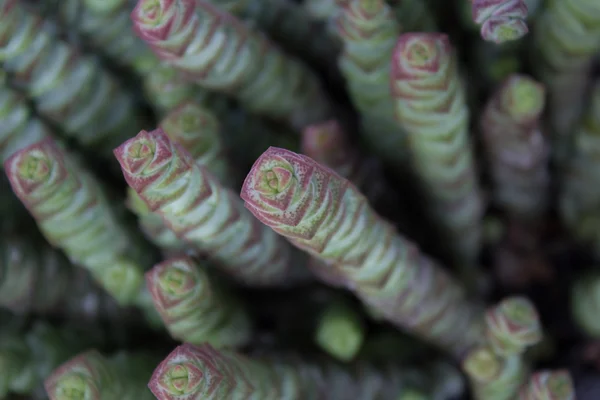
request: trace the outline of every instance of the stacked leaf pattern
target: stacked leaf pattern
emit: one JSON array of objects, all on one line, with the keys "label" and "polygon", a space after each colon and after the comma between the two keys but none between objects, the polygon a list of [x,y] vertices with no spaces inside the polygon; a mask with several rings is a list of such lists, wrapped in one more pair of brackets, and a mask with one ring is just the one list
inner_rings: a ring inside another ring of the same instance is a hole
[{"label": "stacked leaf pattern", "polygon": [[159,213],[169,228],[183,240],[199,250],[208,254],[226,271],[235,278],[250,285],[283,285],[291,275],[291,247],[280,238],[257,221],[248,213],[234,193],[223,187],[206,168],[195,163],[194,159],[179,145],[173,143],[161,129],[150,132],[142,131],[115,150],[115,154],[121,165],[125,179],[147,204],[151,211]]},{"label": "stacked leaf pattern", "polygon": [[324,94],[316,77],[308,68],[298,61],[289,57],[259,33],[253,30],[234,17],[202,0],[183,0],[169,1],[139,0],[132,15],[135,29],[159,57],[174,67],[183,71],[200,86],[216,91],[224,92],[236,97],[248,110],[290,123],[294,127],[299,128],[326,117],[329,113],[329,101]]},{"label": "stacked leaf pattern", "polygon": [[391,89],[395,104],[396,118],[406,128],[413,171],[418,178],[429,203],[429,210],[442,227],[449,243],[449,247],[460,262],[473,262],[478,254],[481,242],[481,223],[484,206],[469,136],[469,110],[466,104],[464,85],[459,75],[456,57],[447,35],[435,33],[408,33],[400,36],[394,49],[391,78]]},{"label": "stacked leaf pattern", "polygon": [[328,264],[322,268],[333,268],[348,288],[352,290],[367,304],[379,310],[388,320],[458,355],[475,343],[479,332],[479,315],[474,307],[466,301],[462,288],[433,261],[419,251],[415,245],[395,232],[394,228],[370,209],[365,197],[348,181],[309,158],[283,149],[271,148],[257,160],[244,183],[241,195],[250,211],[262,222],[303,250]]},{"label": "stacked leaf pattern", "polygon": [[215,347],[237,347],[247,343],[250,338],[251,328],[249,317],[233,294],[225,290],[205,271],[188,258],[173,258],[156,265],[153,269],[146,274],[146,280],[156,308],[161,315],[165,325],[173,337],[184,342],[195,344],[209,343]]}]

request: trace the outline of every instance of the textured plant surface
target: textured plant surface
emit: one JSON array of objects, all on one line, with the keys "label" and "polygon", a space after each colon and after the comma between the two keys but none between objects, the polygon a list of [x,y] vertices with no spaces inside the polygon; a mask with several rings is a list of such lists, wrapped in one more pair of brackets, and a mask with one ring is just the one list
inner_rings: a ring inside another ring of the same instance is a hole
[{"label": "textured plant surface", "polygon": [[500,44],[505,42],[519,39],[529,32],[526,21],[528,14],[528,9],[525,0],[472,0],[472,13],[473,21],[481,26],[481,35],[485,40],[494,42]]},{"label": "textured plant surface", "polygon": [[496,202],[514,217],[529,219],[542,216],[548,205],[548,187],[550,178],[548,169],[549,147],[548,141],[541,131],[540,118],[544,108],[545,94],[543,86],[527,76],[515,74],[506,79],[488,103],[482,116],[481,127],[486,152],[494,184]]},{"label": "textured plant surface", "polygon": [[516,396],[521,385],[525,383],[528,373],[520,356],[510,356],[507,358],[500,358],[490,347],[484,346],[472,348],[463,361],[463,369],[471,381],[471,385],[475,399],[482,400],[508,400],[512,399]]},{"label": "textured plant surface", "polygon": [[157,367],[148,386],[159,400],[201,399],[203,400],[236,398],[274,400],[307,398],[314,399],[326,398],[331,400],[354,399],[395,399],[405,391],[413,387],[426,389],[427,378],[419,370],[410,370],[404,371],[386,367],[377,369],[367,364],[358,364],[352,367],[346,367],[328,363],[323,364],[285,357],[261,359],[248,357],[228,350],[217,351],[209,345],[195,346],[185,344],[177,348]]},{"label": "textured plant surface", "polygon": [[554,371],[543,371],[535,373],[530,379],[527,385],[520,393],[519,400],[576,400],[576,395],[572,379],[568,371],[564,370],[558,370]]},{"label": "textured plant surface", "polygon": [[209,2],[247,21],[263,31],[268,36],[276,40],[286,47],[284,48],[322,67],[330,67],[338,50],[338,46],[334,38],[330,36],[323,25],[318,23],[303,7],[293,2],[282,0],[265,0],[261,1],[249,0],[209,0]]},{"label": "textured plant surface", "polygon": [[173,258],[159,264],[146,274],[146,280],[156,308],[160,314],[167,328],[173,337],[184,342],[195,344],[209,343],[215,347],[236,347],[247,343],[251,334],[251,326],[249,318],[238,299],[233,294],[226,290],[202,268],[188,258]]},{"label": "textured plant surface", "polygon": [[335,301],[330,304],[324,309],[319,317],[315,334],[315,340],[319,346],[334,357],[343,361],[348,361],[354,358],[359,351],[363,343],[365,336],[365,329],[364,322],[358,312],[354,310],[351,306],[340,301]]},{"label": "textured plant surface", "polygon": [[117,219],[117,215],[111,208],[99,182],[64,150],[51,139],[45,139],[15,153],[4,164],[14,192],[33,216],[46,239],[53,245],[62,249],[74,263],[90,270],[103,287],[121,303],[130,304],[136,300],[143,282],[143,270],[144,262],[149,262],[149,254],[142,254],[146,251]]},{"label": "textured plant surface", "polygon": [[433,32],[438,31],[435,15],[432,11],[433,7],[426,2],[418,0],[388,0],[388,4],[392,5],[397,18],[404,32]]},{"label": "textured plant surface", "polygon": [[[174,67],[180,69],[201,86],[212,90],[226,92],[238,98],[245,107],[255,112],[286,121],[298,128],[326,117],[329,112],[329,105],[317,79],[304,65],[286,55],[263,36],[232,16],[202,0],[183,0],[169,1],[139,0],[132,16],[137,33],[153,50],[160,57]],[[239,52],[237,57],[230,57],[232,51]]]},{"label": "textured plant surface", "polygon": [[466,350],[479,336],[479,314],[466,301],[462,288],[433,261],[419,251],[415,245],[396,233],[393,227],[383,220],[368,206],[366,198],[348,181],[309,158],[283,149],[271,148],[257,160],[244,183],[241,195],[250,211],[261,221],[302,249],[326,262],[321,268],[335,268],[347,287],[352,290],[367,304],[377,309],[390,321],[456,354]]},{"label": "textured plant surface", "polygon": [[94,350],[89,350],[71,359],[56,369],[52,373],[45,381],[46,391],[51,400],[79,399],[100,400],[118,399],[127,400],[149,400],[154,398],[143,382],[150,376],[151,365],[148,365],[149,358],[142,354],[120,354],[109,359]]},{"label": "textured plant surface", "polygon": [[140,122],[134,111],[132,99],[127,92],[120,89],[115,79],[105,71],[95,59],[83,56],[73,47],[55,37],[42,19],[26,10],[21,2],[14,0],[4,0],[0,5],[0,59],[3,69],[9,72],[30,97],[35,101],[37,110],[45,117],[60,126],[67,135],[76,139],[81,145],[99,150],[107,151],[126,138],[128,133],[139,129]]},{"label": "textured plant surface", "polygon": [[541,82],[547,87],[549,98],[548,107],[553,136],[553,152],[559,162],[564,162],[567,158],[571,158],[572,129],[576,126],[583,107],[593,58],[600,44],[600,30],[596,29],[600,21],[600,8],[595,0],[551,0],[539,15],[533,32],[534,44],[532,55],[534,61],[533,65]]},{"label": "textured plant surface", "polygon": [[340,8],[337,24],[337,31],[343,45],[343,50],[338,59],[339,68],[345,79],[348,92],[362,119],[362,129],[369,144],[377,153],[395,165],[403,165],[405,150],[405,134],[394,119],[394,108],[389,87],[390,61],[396,39],[400,33],[400,27],[391,7],[382,0],[352,0]]},{"label": "textured plant surface", "polygon": [[600,214],[597,210],[600,203],[600,187],[596,184],[600,176],[600,165],[597,158],[600,153],[600,85],[597,81],[593,86],[589,106],[579,127],[573,135],[573,149],[572,156],[565,165],[561,179],[560,207],[561,217],[563,221],[575,238],[591,245],[597,253],[600,249]]},{"label": "textured plant surface", "polygon": [[417,176],[428,201],[428,209],[443,229],[449,247],[461,264],[474,261],[480,249],[483,207],[483,201],[478,182],[478,178],[468,131],[469,110],[466,104],[464,86],[459,76],[456,57],[446,34],[408,33],[400,36],[394,50],[390,82],[395,104],[396,118],[406,128],[413,172]]},{"label": "textured plant surface", "polygon": [[199,250],[208,254],[228,273],[235,278],[250,285],[285,285],[292,272],[291,248],[280,238],[257,221],[248,213],[234,193],[221,186],[215,178],[206,168],[195,163],[194,159],[180,146],[172,142],[161,129],[150,132],[142,131],[115,150],[115,154],[121,165],[125,179],[147,204],[151,211],[159,213],[169,228],[185,241]]},{"label": "textured plant surface", "polygon": [[528,348],[538,343],[542,340],[542,330],[539,317],[534,305],[527,298],[521,297],[512,297],[504,300],[494,307],[490,308],[486,314],[486,336],[489,343],[496,353],[503,356],[520,355]]}]

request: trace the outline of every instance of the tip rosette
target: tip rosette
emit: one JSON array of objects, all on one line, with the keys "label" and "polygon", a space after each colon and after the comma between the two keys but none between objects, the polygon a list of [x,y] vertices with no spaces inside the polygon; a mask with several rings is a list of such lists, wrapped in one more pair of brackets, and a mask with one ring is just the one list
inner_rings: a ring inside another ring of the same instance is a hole
[{"label": "tip rosette", "polygon": [[507,355],[519,354],[526,350],[526,348],[537,344],[542,338],[542,330],[539,316],[535,307],[529,300],[523,297],[514,297],[505,300],[495,307],[489,310],[486,314],[486,335],[490,343],[496,352],[500,354]]},{"label": "tip rosette", "polygon": [[161,122],[161,127],[170,139],[180,144],[189,151],[192,155],[201,154],[207,146],[202,139],[204,137],[203,132],[209,131],[213,132],[217,131],[219,127],[219,123],[216,117],[204,108],[193,102],[186,102],[175,109],[166,116]]},{"label": "tip rosette", "polygon": [[320,165],[308,157],[280,148],[270,147],[255,163],[245,180],[242,188],[241,195],[246,207],[261,221],[276,231],[288,237],[309,240],[314,236],[327,217],[334,214],[334,209],[339,206],[341,197],[344,193],[346,180],[340,178],[331,170]]},{"label": "tip rosette", "polygon": [[493,42],[499,44],[519,39],[528,33],[528,29],[526,21],[528,14],[528,10],[527,6],[523,0],[473,0],[472,8],[473,20],[481,26],[481,35],[484,40]]},{"label": "tip rosette", "polygon": [[228,398],[235,385],[235,378],[234,373],[229,366],[223,363],[222,356],[209,345],[197,347],[190,344],[185,344],[176,348],[155,370],[149,384],[149,388],[158,400],[182,400],[206,398]]},{"label": "tip rosette", "polygon": [[[161,128],[149,132],[143,130],[136,136],[128,140],[114,150],[115,156],[120,164],[126,182],[138,193],[143,193],[144,189],[161,177],[163,171],[175,160],[183,164],[187,161],[174,156],[171,143],[168,137]],[[190,166],[182,165],[184,168]]]},{"label": "tip rosette", "polygon": [[29,206],[34,205],[39,201],[43,201],[57,185],[60,182],[67,176],[67,170],[64,164],[64,155],[61,150],[51,138],[47,138],[31,145],[11,155],[4,163],[4,167],[14,192],[25,205],[32,210]]},{"label": "tip rosette", "polygon": [[150,46],[161,58],[177,57],[186,46],[190,38],[189,36],[194,33],[194,29],[190,29],[190,24],[198,23],[194,12],[195,8],[195,0],[139,0],[131,15],[134,30],[139,37],[150,45]]},{"label": "tip rosette", "polygon": [[539,119],[545,105],[545,89],[543,85],[524,75],[514,74],[505,81],[501,90],[501,107],[506,110],[509,116],[516,122],[520,124],[525,124],[535,122]]}]

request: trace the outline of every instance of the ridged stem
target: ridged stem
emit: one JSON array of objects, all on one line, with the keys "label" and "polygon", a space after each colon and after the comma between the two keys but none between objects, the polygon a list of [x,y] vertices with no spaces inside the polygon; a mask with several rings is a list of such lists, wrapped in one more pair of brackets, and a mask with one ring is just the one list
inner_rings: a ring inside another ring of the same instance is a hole
[{"label": "ridged stem", "polygon": [[457,355],[462,353],[481,338],[481,316],[476,307],[467,301],[462,287],[431,259],[421,253],[417,246],[396,232],[394,228],[375,213],[368,205],[366,198],[348,181],[309,158],[284,149],[270,148],[256,162],[245,180],[241,194],[248,208],[259,220],[303,250],[324,262],[321,267],[329,274],[335,274],[346,287],[354,292],[368,305],[378,310],[387,319],[398,326]]},{"label": "ridged stem", "polygon": [[289,283],[293,276],[292,249],[284,240],[259,223],[244,209],[241,201],[228,189],[222,186],[206,167],[198,165],[189,153],[168,138],[164,131],[158,129],[151,132],[142,131],[135,137],[127,141],[115,150],[115,155],[120,163],[126,181],[146,203],[151,211],[161,215],[165,223],[181,239],[198,250],[207,254],[222,268],[234,278],[249,285],[281,286]]},{"label": "ridged stem", "polygon": [[172,337],[184,342],[198,345],[208,343],[217,348],[226,347],[238,347],[247,343],[251,336],[251,323],[248,315],[237,298],[212,277],[205,270],[187,257],[171,258],[159,264],[146,274],[146,280],[153,299],[154,304]]},{"label": "ridged stem", "polygon": [[484,201],[479,184],[478,175],[469,134],[469,110],[466,102],[464,85],[459,74],[456,56],[447,35],[436,33],[408,33],[400,36],[394,50],[390,83],[395,106],[396,116],[407,132],[412,169],[425,196],[427,210],[440,225],[447,247],[453,254],[457,263],[471,265],[477,260],[482,240],[482,221],[484,209]]},{"label": "ridged stem", "polygon": [[256,113],[287,122],[297,129],[327,117],[330,113],[328,100],[324,94],[316,77],[306,66],[286,55],[263,36],[232,16],[203,0],[139,0],[132,16],[136,32],[153,50],[160,58],[167,61],[172,66],[185,72],[189,79],[208,89],[227,93],[239,99],[243,106]]},{"label": "ridged stem", "polygon": [[75,48],[57,38],[45,26],[45,21],[30,12],[17,0],[5,0],[0,6],[0,61],[13,80],[25,90],[26,94],[34,100],[36,109],[41,115],[55,123],[68,135],[72,137],[80,144],[95,151],[109,151],[132,132],[139,130],[140,120],[135,112],[132,97],[120,88],[118,82],[102,68],[98,60],[84,56]]}]

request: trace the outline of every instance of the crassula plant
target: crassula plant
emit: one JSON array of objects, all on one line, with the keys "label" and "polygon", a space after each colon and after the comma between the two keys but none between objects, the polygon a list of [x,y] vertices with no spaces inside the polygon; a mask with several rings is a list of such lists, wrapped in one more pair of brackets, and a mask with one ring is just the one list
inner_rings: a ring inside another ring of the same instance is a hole
[{"label": "crassula plant", "polygon": [[144,384],[151,373],[150,369],[154,359],[144,354],[118,354],[108,359],[96,350],[89,350],[74,357],[55,369],[45,381],[45,387],[50,400],[68,400],[72,399],[101,400],[117,399],[128,400],[151,400],[153,396]]},{"label": "crassula plant", "polygon": [[107,72],[96,59],[85,56],[70,44],[59,39],[47,25],[47,21],[29,11],[23,2],[16,0],[5,0],[0,5],[0,61],[3,69],[10,73],[16,82],[34,102],[39,113],[59,126],[64,132],[83,146],[99,151],[109,152],[116,144],[123,140],[130,131],[140,129],[140,119],[135,110],[132,96],[120,87],[115,77]]},{"label": "crassula plant", "polygon": [[[285,54],[264,36],[228,13],[203,0],[139,0],[132,16],[134,27],[139,36],[152,48],[155,54],[172,66],[186,73],[189,79],[208,89],[227,93],[238,98],[245,107],[257,113],[289,122],[292,126],[299,128],[328,116],[330,112],[329,102],[321,88],[316,76],[306,66]],[[240,52],[244,56],[230,57],[232,51]]]},{"label": "crassula plant", "polygon": [[142,289],[144,264],[150,262],[153,252],[130,231],[126,224],[118,220],[118,213],[112,206],[102,184],[75,158],[66,150],[52,139],[48,138],[33,144],[15,153],[5,161],[4,166],[14,192],[35,219],[40,230],[51,244],[63,250],[72,262],[89,270],[102,286],[122,304],[132,304],[138,302]]},{"label": "crassula plant", "polygon": [[161,316],[166,327],[174,338],[193,344],[209,343],[216,347],[235,347],[240,346],[248,342],[251,336],[251,325],[249,316],[239,300],[233,293],[228,290],[205,270],[187,257],[179,257],[167,260],[157,265],[150,271],[146,275],[147,284],[155,306]]},{"label": "crassula plant", "polygon": [[545,370],[534,373],[525,387],[521,391],[519,395],[519,400],[576,400],[576,395],[572,379],[570,373],[566,370],[554,370],[556,371]]},{"label": "crassula plant", "polygon": [[241,194],[247,207],[259,220],[303,250],[323,261],[319,268],[333,270],[346,287],[353,291],[367,304],[376,309],[389,321],[457,355],[466,350],[479,340],[481,317],[476,307],[467,301],[462,287],[431,259],[420,252],[416,245],[397,233],[391,225],[376,214],[369,206],[366,198],[350,182],[305,156],[281,148],[270,148],[256,162],[245,180]]},{"label": "crassula plant", "polygon": [[457,57],[447,35],[439,33],[405,33],[398,38],[393,54],[390,78],[390,88],[395,105],[396,117],[407,132],[412,170],[425,197],[425,208],[440,226],[446,246],[458,265],[473,264],[476,260],[481,246],[484,205],[469,133],[469,109],[466,103],[465,85],[460,76]]},{"label": "crassula plant", "polygon": [[218,351],[207,344],[196,346],[185,344],[176,348],[156,369],[149,384],[151,390],[158,400],[201,400],[242,399],[280,400],[285,399],[321,399],[342,400],[350,398],[363,399],[373,399],[377,398],[394,400],[411,389],[431,390],[431,386],[427,386],[429,376],[427,372],[412,369],[404,370],[391,367],[376,368],[367,364],[360,364],[346,367],[326,361],[322,363],[307,361],[294,357],[251,357],[229,350]]},{"label": "crassula plant", "polygon": [[528,33],[528,29],[526,20],[528,15],[528,8],[525,0],[472,0],[472,16],[475,23],[481,26],[481,35],[483,39],[494,42],[498,44],[519,39]]},{"label": "crassula plant", "polygon": [[232,191],[222,186],[206,167],[197,164],[191,155],[178,144],[170,140],[161,128],[150,132],[143,131],[117,148],[115,154],[120,164],[126,181],[146,203],[151,211],[161,215],[165,223],[179,238],[198,250],[210,255],[211,259],[232,277],[248,285],[267,286],[279,286],[289,284],[295,273],[292,257],[292,248],[281,238],[262,225],[243,208],[243,204]]}]

